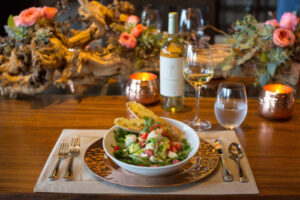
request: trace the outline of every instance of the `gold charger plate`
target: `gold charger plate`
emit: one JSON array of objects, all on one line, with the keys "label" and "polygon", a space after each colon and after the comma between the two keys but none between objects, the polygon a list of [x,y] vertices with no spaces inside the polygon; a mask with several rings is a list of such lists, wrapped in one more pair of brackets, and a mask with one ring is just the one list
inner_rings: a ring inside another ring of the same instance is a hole
[{"label": "gold charger plate", "polygon": [[195,156],[185,165],[181,168],[174,174],[166,176],[154,177],[139,175],[129,172],[115,164],[105,153],[102,144],[104,139],[100,139],[95,142],[89,146],[85,153],[84,158],[85,166],[90,175],[91,175],[97,179],[104,180],[116,184],[124,186],[133,187],[164,187],[182,185],[198,181],[207,177],[215,171],[219,165],[219,157],[216,151],[213,146],[204,140],[200,138],[200,146]]}]

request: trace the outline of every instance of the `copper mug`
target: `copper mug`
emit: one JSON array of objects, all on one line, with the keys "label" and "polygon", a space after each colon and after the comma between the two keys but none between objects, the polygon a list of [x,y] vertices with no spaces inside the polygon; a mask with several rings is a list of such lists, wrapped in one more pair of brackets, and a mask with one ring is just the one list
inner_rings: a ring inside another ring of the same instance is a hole
[{"label": "copper mug", "polygon": [[157,75],[147,72],[141,72],[139,73],[131,74],[125,90],[125,93],[128,101],[136,101],[142,104],[151,104],[156,102],[159,101],[160,96],[159,94],[159,90],[157,78]]},{"label": "copper mug", "polygon": [[285,85],[279,84],[270,84],[264,86],[259,98],[259,110],[261,115],[266,118],[276,120],[284,120],[290,118],[292,115],[295,103],[293,91],[294,90],[290,87]]}]

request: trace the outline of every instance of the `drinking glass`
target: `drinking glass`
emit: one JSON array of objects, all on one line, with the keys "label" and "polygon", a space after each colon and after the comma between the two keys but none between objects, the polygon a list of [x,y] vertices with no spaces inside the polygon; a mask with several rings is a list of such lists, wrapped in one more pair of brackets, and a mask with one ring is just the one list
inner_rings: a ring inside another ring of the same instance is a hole
[{"label": "drinking glass", "polygon": [[160,31],[162,27],[162,22],[160,16],[159,10],[155,9],[149,8],[149,6],[146,7],[145,6],[141,14],[141,20],[142,24],[147,26],[150,27],[154,27],[158,29]]},{"label": "drinking glass", "polygon": [[219,83],[216,100],[214,107],[214,110],[216,118],[220,125],[227,129],[233,129],[239,127],[240,125],[244,120],[246,116],[247,112],[247,98],[245,86],[240,83],[224,82],[220,84]]},{"label": "drinking glass", "polygon": [[182,9],[180,17],[180,21],[179,25],[181,34],[186,38],[192,41],[197,39],[201,37],[204,34],[202,29],[204,25],[204,21],[201,10],[198,8],[189,8],[185,9]]},{"label": "drinking glass", "polygon": [[203,42],[199,43],[192,43],[187,45],[186,56],[185,63],[183,69],[184,78],[195,88],[196,92],[196,110],[194,118],[190,120],[186,120],[185,123],[189,125],[196,130],[202,130],[211,128],[211,123],[209,121],[205,120],[199,118],[199,103],[201,87],[206,83],[210,81],[213,75],[214,70],[213,67],[212,59],[210,51],[210,46],[206,43]]}]

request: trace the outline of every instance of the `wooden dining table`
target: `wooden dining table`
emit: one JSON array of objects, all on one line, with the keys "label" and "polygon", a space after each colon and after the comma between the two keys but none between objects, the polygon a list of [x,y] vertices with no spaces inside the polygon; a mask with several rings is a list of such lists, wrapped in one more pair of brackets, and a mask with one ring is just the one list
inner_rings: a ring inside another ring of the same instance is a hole
[{"label": "wooden dining table", "polygon": [[[3,98],[0,99],[0,199],[120,199],[151,199],[155,198],[162,199],[245,199],[300,199],[300,100],[297,100],[292,118],[285,121],[273,121],[263,118],[259,113],[257,99],[248,99],[248,113],[242,125],[235,131],[246,153],[259,190],[259,194],[251,195],[206,195],[202,196],[192,195],[176,195],[108,194],[103,195],[89,194],[34,193],[33,189],[51,151],[63,129],[107,129],[113,126],[113,118],[130,116],[125,106],[126,98],[122,96],[98,96],[78,97],[71,95],[39,95],[41,96],[30,97],[15,100]],[[171,113],[163,110],[158,103],[147,107],[160,116],[173,118],[181,121],[193,117],[195,109],[195,98],[185,98],[185,109],[179,113]],[[225,130],[217,123],[214,113],[214,98],[200,98],[200,117],[212,121],[212,130]]]}]

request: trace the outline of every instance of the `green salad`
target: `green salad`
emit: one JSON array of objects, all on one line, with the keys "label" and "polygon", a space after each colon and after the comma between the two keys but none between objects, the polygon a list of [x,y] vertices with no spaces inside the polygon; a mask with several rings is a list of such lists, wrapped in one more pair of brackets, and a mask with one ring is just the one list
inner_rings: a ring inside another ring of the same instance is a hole
[{"label": "green salad", "polygon": [[140,166],[147,166],[156,167],[174,164],[179,162],[187,158],[191,149],[190,145],[185,138],[180,142],[174,142],[165,136],[164,135],[164,129],[160,123],[153,123],[153,118],[144,118],[145,120],[144,129],[139,133],[132,132],[125,130],[121,128],[114,130],[114,135],[117,145],[113,146],[114,150],[114,156],[121,161],[126,163],[135,165]]}]

